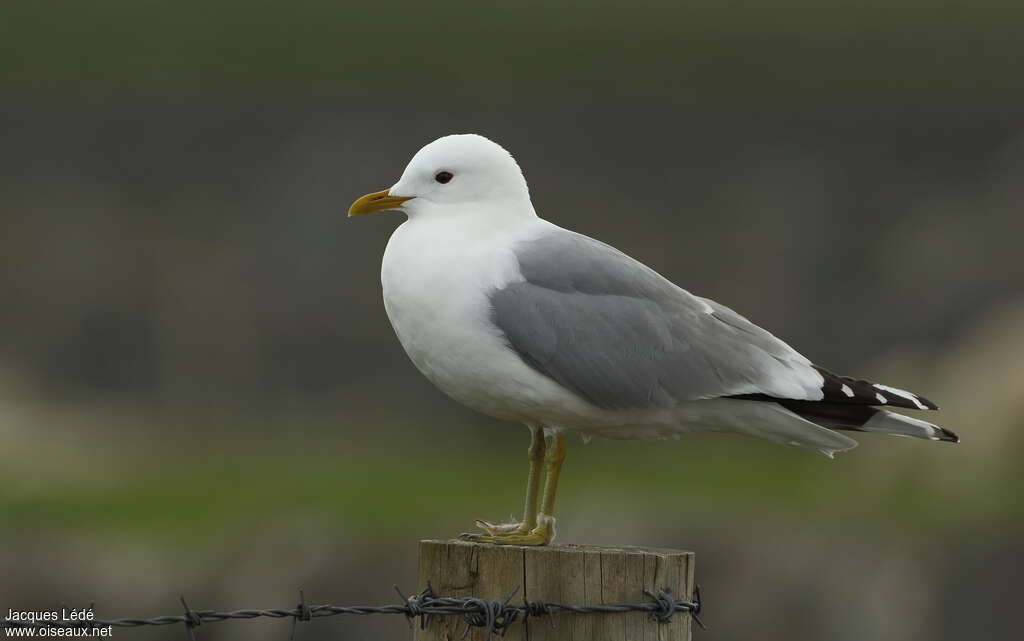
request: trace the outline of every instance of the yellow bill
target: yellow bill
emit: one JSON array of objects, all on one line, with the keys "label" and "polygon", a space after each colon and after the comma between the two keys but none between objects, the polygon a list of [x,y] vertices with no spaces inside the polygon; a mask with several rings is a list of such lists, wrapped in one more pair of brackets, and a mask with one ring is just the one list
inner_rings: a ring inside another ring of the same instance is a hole
[{"label": "yellow bill", "polygon": [[349,217],[353,216],[373,213],[375,212],[399,208],[402,203],[411,199],[411,197],[390,196],[387,190],[367,194],[357,199],[350,207],[348,213]]}]

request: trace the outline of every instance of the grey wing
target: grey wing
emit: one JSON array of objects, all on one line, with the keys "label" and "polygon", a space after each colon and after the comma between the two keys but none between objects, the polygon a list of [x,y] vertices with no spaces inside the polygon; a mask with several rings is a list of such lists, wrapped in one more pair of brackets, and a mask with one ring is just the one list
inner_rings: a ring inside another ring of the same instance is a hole
[{"label": "grey wing", "polygon": [[779,398],[814,400],[822,398],[823,378],[808,360],[784,343],[730,309],[682,290],[649,268],[605,244],[554,226],[549,232],[514,249],[523,278],[491,293],[492,320],[522,361],[597,406],[609,409],[669,407],[683,401],[747,394],[764,394]]}]

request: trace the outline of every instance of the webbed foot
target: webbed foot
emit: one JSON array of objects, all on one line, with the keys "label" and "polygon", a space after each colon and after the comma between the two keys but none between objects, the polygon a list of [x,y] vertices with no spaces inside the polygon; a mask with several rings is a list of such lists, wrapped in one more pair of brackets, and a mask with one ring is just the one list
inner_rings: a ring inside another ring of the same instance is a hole
[{"label": "webbed foot", "polygon": [[530,530],[523,523],[494,524],[481,520],[476,520],[476,525],[486,532],[486,534],[463,533],[457,538],[467,541],[505,545],[516,545],[537,546],[546,545],[552,541],[555,535],[554,518],[540,513],[538,517],[539,524]]}]

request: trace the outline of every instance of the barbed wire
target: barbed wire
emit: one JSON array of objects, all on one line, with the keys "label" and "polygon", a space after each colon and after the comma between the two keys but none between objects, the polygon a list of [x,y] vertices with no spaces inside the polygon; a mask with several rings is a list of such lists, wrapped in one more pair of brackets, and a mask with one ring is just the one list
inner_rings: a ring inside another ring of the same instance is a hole
[{"label": "barbed wire", "polygon": [[246,609],[224,612],[209,610],[193,610],[181,596],[183,614],[145,618],[127,618],[108,620],[59,621],[0,620],[0,628],[99,628],[112,627],[125,628],[185,624],[190,640],[195,641],[194,629],[205,623],[258,618],[292,618],[292,638],[294,638],[297,623],[323,617],[342,615],[365,615],[388,614],[405,616],[411,628],[416,619],[421,629],[425,629],[432,616],[460,616],[466,625],[462,638],[466,638],[473,627],[487,629],[486,639],[491,639],[493,635],[503,636],[506,630],[518,620],[547,616],[554,626],[555,615],[565,612],[579,614],[645,612],[654,620],[662,624],[668,623],[676,612],[688,612],[702,629],[706,629],[699,617],[702,607],[700,587],[695,585],[693,601],[674,599],[668,587],[652,592],[646,589],[641,590],[649,601],[633,603],[590,605],[575,605],[537,600],[515,605],[512,600],[518,592],[518,587],[502,601],[471,597],[447,597],[435,595],[429,580],[425,589],[408,597],[394,586],[403,603],[377,606],[308,605],[301,589],[299,602],[294,608],[264,609]]}]

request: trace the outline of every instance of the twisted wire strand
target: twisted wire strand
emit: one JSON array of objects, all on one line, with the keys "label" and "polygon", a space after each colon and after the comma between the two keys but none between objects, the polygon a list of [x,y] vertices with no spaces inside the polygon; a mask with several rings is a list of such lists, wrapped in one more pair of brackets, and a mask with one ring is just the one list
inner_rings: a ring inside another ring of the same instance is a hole
[{"label": "twisted wire strand", "polygon": [[111,626],[121,628],[185,624],[190,639],[194,639],[194,629],[206,623],[255,618],[291,618],[293,640],[296,624],[318,618],[346,615],[367,615],[388,614],[405,616],[411,626],[415,618],[424,629],[432,616],[460,616],[466,626],[462,639],[475,627],[486,629],[488,640],[494,635],[501,636],[515,621],[548,616],[553,621],[556,615],[563,612],[579,614],[645,612],[654,620],[663,624],[669,622],[676,612],[688,612],[702,629],[706,629],[699,617],[702,605],[699,585],[695,587],[693,601],[674,599],[668,587],[655,592],[645,589],[641,591],[649,600],[645,602],[591,605],[579,605],[540,601],[525,601],[520,605],[512,605],[511,600],[519,590],[518,587],[503,601],[471,597],[452,597],[436,596],[429,582],[421,592],[407,597],[395,586],[403,603],[371,606],[308,605],[301,590],[299,604],[292,608],[258,609],[244,609],[225,612],[210,610],[192,610],[182,596],[183,614],[146,618],[96,619],[85,621],[31,621],[1,620],[0,628],[90,628]]}]

